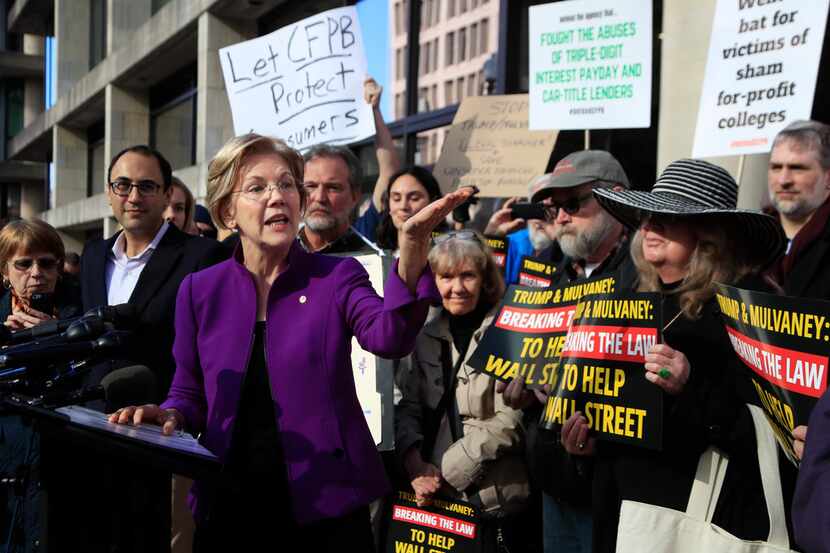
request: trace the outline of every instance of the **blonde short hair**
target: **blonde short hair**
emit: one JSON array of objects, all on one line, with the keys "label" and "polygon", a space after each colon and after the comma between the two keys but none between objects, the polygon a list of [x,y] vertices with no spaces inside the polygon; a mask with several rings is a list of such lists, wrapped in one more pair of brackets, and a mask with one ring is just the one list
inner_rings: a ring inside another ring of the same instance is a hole
[{"label": "blonde short hair", "polygon": [[57,231],[49,224],[39,219],[21,219],[7,223],[0,231],[0,269],[4,275],[7,274],[7,262],[18,253],[28,253],[40,251],[52,254],[59,261],[58,265],[61,266],[65,257],[65,251],[63,243]]},{"label": "blonde short hair", "polygon": [[457,237],[451,237],[447,240],[437,244],[429,251],[428,260],[432,271],[437,275],[446,274],[459,269],[468,261],[472,263],[482,276],[482,291],[481,298],[492,304],[498,303],[504,294],[505,286],[501,272],[494,260],[491,249],[487,246],[482,237],[477,234],[475,239],[469,239]]},{"label": "blonde short hair", "polygon": [[271,153],[280,157],[288,164],[291,175],[296,179],[301,208],[305,207],[305,190],[302,184],[304,173],[304,161],[301,155],[280,139],[261,135],[254,133],[249,133],[231,139],[223,146],[210,163],[208,173],[207,207],[214,221],[222,228],[227,229],[224,216],[239,176],[240,169],[247,156],[260,153]]}]

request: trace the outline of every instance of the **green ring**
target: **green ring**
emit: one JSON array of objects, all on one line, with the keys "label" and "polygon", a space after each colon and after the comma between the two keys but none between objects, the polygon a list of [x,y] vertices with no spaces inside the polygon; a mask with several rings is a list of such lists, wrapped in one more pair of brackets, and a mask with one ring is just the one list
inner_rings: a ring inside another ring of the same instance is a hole
[{"label": "green ring", "polygon": [[667,367],[664,367],[659,370],[658,374],[661,378],[666,379],[667,379],[671,376],[671,372],[670,371]]}]

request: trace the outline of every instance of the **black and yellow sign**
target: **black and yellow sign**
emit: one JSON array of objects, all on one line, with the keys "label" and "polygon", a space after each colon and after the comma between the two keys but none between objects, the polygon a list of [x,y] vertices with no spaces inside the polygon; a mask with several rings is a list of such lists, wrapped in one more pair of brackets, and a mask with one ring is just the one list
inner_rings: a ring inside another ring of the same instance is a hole
[{"label": "black and yellow sign", "polygon": [[523,286],[547,288],[551,286],[557,269],[556,265],[540,259],[529,256],[524,256],[521,261],[518,278],[518,283]]},{"label": "black and yellow sign", "polygon": [[573,323],[565,339],[561,354],[561,359],[540,424],[549,429],[558,428],[578,410],[584,414],[592,431],[600,438],[655,449],[662,448],[662,389],[647,380],[644,375],[645,354],[659,341],[662,317],[659,293],[626,293],[618,295],[589,296],[580,301],[575,310]]},{"label": "black and yellow sign", "polygon": [[812,409],[827,387],[827,370],[830,351],[830,302],[773,295],[719,285],[718,301],[732,346],[747,369],[746,373],[750,386],[749,399],[763,408],[779,441],[791,460],[795,461],[791,432],[797,426],[807,424]]},{"label": "black and yellow sign", "polygon": [[507,237],[496,237],[486,236],[485,239],[492,252],[493,257],[497,265],[502,271],[503,274],[506,266],[509,238]]},{"label": "black and yellow sign", "polygon": [[488,328],[468,361],[468,366],[506,382],[521,377],[528,388],[538,388],[555,382],[555,368],[577,305],[580,299],[589,294],[613,293],[615,284],[615,277],[605,277],[566,284],[556,288],[542,289],[515,285],[508,288],[493,324]]},{"label": "black and yellow sign", "polygon": [[[477,553],[481,551],[481,541],[478,510],[470,504],[454,500],[434,499],[429,506],[418,507],[413,493],[398,491],[391,507],[386,549],[386,553]],[[349,544],[344,544],[347,550]]]}]

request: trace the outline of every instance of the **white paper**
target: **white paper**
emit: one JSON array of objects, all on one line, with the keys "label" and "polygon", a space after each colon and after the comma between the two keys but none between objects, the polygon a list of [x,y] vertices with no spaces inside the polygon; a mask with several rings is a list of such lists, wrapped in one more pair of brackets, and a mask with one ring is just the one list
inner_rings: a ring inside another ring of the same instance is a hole
[{"label": "white paper", "polygon": [[529,93],[530,99],[529,130],[557,129],[562,130],[650,127],[652,76],[652,0],[571,0],[529,7]]},{"label": "white paper", "polygon": [[775,134],[794,120],[810,118],[827,16],[828,0],[779,0],[772,2],[761,0],[718,0],[715,13],[692,153],[693,157],[706,157],[770,152]]},{"label": "white paper", "polygon": [[279,137],[296,149],[303,150],[320,143],[346,144],[372,136],[375,132],[371,107],[363,100],[363,83],[367,75],[367,64],[357,12],[354,7],[344,7],[323,12],[261,37],[220,49],[219,54],[233,117],[235,133],[239,135],[250,132]]},{"label": "white paper", "polygon": [[[357,395],[376,446],[382,442],[382,414],[381,395],[377,390],[377,362],[374,355],[362,349],[356,338],[353,337],[351,359]],[[371,254],[355,256],[367,272],[373,287],[379,295],[383,295],[383,267],[382,256]]]}]

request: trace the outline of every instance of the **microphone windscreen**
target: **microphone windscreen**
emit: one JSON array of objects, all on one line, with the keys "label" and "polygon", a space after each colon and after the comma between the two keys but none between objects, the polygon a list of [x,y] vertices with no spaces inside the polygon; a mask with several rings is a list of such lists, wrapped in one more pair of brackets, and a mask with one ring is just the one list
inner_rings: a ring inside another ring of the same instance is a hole
[{"label": "microphone windscreen", "polygon": [[140,365],[122,367],[114,370],[102,378],[100,385],[104,387],[108,413],[128,405],[141,405],[157,401],[157,380],[154,374],[148,367]]}]

